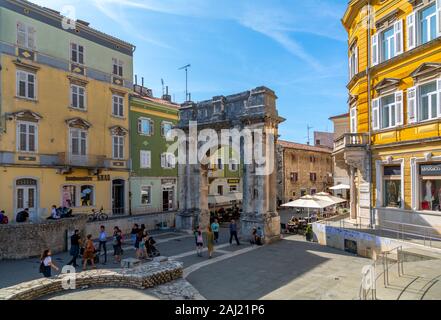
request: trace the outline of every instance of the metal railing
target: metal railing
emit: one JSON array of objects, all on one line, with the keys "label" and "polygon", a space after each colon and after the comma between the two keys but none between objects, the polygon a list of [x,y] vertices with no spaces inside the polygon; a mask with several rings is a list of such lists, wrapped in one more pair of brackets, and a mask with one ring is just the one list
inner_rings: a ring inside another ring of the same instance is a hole
[{"label": "metal railing", "polygon": [[[383,285],[386,289],[390,285],[389,278],[389,271],[394,264],[396,264],[398,277],[404,276],[404,261],[403,246],[398,246],[392,249],[382,252],[379,254],[380,259],[375,260],[363,275],[362,279],[362,283],[359,290],[359,300],[367,300],[370,294],[373,301],[377,299],[377,283],[383,276]],[[367,276],[372,275],[373,272],[374,278],[373,281],[369,287],[365,288],[363,284]],[[394,263],[392,259],[388,257],[396,251],[396,259]],[[382,267],[382,271],[377,276],[376,272],[380,263]],[[371,274],[368,273],[372,272]]]},{"label": "metal railing", "polygon": [[63,153],[58,153],[58,165],[70,166],[81,167],[95,167],[93,168],[101,167],[105,167],[105,161],[106,157],[103,155],[93,155],[89,154],[83,155],[78,155],[71,153],[65,152],[61,152]]},{"label": "metal railing", "polygon": [[346,133],[341,136],[335,140],[334,145],[334,152],[339,151],[345,148],[350,147],[362,147],[367,145],[369,140],[369,138],[368,134],[364,133]]}]

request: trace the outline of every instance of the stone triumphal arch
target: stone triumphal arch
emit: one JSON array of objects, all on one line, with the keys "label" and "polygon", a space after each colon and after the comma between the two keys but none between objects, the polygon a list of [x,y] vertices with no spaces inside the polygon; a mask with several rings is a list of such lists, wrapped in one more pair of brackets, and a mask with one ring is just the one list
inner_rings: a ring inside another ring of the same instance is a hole
[{"label": "stone triumphal arch", "polygon": [[[242,189],[243,193],[241,221],[241,234],[250,235],[253,227],[261,227],[264,233],[265,242],[269,242],[280,238],[280,218],[278,214],[276,201],[277,196],[276,146],[278,135],[278,124],[285,120],[279,116],[276,106],[276,96],[273,91],[265,87],[259,87],[252,90],[228,96],[217,96],[210,100],[196,103],[190,101],[183,104],[180,109],[180,120],[176,129],[185,134],[186,138],[180,140],[180,150],[178,158],[179,202],[180,211],[176,219],[176,225],[178,229],[191,230],[197,225],[206,228],[210,222],[210,215],[208,203],[208,179],[210,168],[208,162],[213,151],[227,145],[239,152],[242,174]],[[196,161],[196,155],[203,155]],[[212,139],[216,136],[220,139]],[[182,150],[186,151],[184,156]]]}]

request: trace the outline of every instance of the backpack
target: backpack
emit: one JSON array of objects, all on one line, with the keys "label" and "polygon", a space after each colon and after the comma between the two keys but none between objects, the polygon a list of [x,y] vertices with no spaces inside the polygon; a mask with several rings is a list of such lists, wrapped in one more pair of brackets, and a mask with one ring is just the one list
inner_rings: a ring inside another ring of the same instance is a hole
[{"label": "backpack", "polygon": [[7,216],[5,215],[4,214],[2,221],[1,220],[0,224],[8,224],[9,222],[9,220]]}]

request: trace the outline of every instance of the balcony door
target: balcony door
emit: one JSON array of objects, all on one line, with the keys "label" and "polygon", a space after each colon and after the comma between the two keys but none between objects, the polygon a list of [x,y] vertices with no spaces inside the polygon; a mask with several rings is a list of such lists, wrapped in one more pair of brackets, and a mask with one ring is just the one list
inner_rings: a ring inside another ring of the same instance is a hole
[{"label": "balcony door", "polygon": [[69,159],[71,164],[87,164],[87,131],[80,129],[74,128],[70,128],[70,136],[69,138],[70,142]]},{"label": "balcony door", "polygon": [[37,181],[33,179],[20,179],[16,181],[16,188],[15,195],[16,199],[15,204],[15,215],[20,212],[27,208],[29,209],[29,215],[31,220],[34,220],[36,218],[37,212]]}]

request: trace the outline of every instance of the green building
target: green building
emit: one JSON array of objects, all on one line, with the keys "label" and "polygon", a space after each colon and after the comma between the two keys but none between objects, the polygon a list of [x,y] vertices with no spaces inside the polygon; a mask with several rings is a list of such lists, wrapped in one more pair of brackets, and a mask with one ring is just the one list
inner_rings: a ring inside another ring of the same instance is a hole
[{"label": "green building", "polygon": [[138,85],[134,85],[134,92],[130,97],[130,126],[131,156],[132,162],[130,184],[131,214],[138,214],[155,212],[172,211],[178,209],[177,186],[177,178],[178,174],[175,155],[166,153],[172,142],[167,142],[165,137],[168,130],[172,129],[177,123],[179,114],[179,105],[172,103],[169,95],[164,95],[162,99],[154,98],[150,90]]}]

